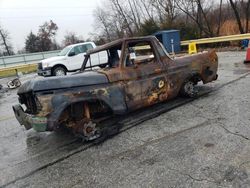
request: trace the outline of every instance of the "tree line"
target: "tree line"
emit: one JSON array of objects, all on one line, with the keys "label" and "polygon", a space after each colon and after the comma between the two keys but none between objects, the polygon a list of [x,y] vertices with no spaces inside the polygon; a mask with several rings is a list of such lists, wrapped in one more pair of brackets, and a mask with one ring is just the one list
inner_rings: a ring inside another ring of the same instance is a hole
[{"label": "tree line", "polygon": [[[81,42],[85,42],[84,41],[80,36],[78,36],[73,32],[67,32],[64,37],[62,44],[59,44],[55,39],[56,34],[58,30],[58,27],[56,23],[51,20],[45,22],[41,25],[39,27],[37,34],[32,32],[32,31],[29,33],[25,39],[25,48],[17,53],[30,53],[48,51],[61,49],[63,47],[72,44]],[[14,54],[12,45],[10,39],[10,35],[8,31],[3,29],[4,28],[0,27],[0,56],[10,55]]]},{"label": "tree line", "polygon": [[102,6],[96,8],[94,15],[96,20],[96,30],[98,31],[94,37],[101,42],[111,41],[118,38],[127,37],[149,35],[159,30],[177,29],[181,31],[181,40],[208,37],[212,37],[232,34],[249,32],[250,0],[106,0]]},{"label": "tree line", "polygon": [[[95,18],[95,32],[91,34],[92,40],[98,44],[102,44],[119,38],[128,37],[150,35],[159,30],[178,29],[181,33],[181,39],[184,40],[208,37],[212,37],[249,32],[250,6],[250,0],[104,0],[102,5],[96,8],[93,14]],[[37,33],[30,32],[27,36],[25,42],[25,47],[23,52],[37,52],[61,49],[61,46],[56,42],[55,38],[58,28],[57,24],[51,20],[39,26],[39,29]],[[14,54],[8,31],[4,29],[0,26],[0,55],[10,55]],[[72,32],[68,32],[64,37],[62,46],[85,41]]]},{"label": "tree line", "polygon": [[51,20],[49,22],[45,22],[43,25],[39,26],[39,29],[37,34],[35,34],[31,31],[29,35],[27,37],[25,41],[25,51],[30,53],[37,52],[56,50],[60,49],[65,46],[76,43],[83,42],[85,41],[83,40],[74,33],[73,32],[69,32],[64,36],[64,40],[62,41],[62,45],[58,44],[55,39],[56,33],[58,29],[58,25]]}]

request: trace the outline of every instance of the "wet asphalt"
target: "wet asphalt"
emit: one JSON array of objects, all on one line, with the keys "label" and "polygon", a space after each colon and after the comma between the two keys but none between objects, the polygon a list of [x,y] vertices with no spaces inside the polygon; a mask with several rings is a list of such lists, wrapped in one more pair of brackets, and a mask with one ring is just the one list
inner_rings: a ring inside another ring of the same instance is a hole
[{"label": "wet asphalt", "polygon": [[[17,123],[14,117],[11,106],[17,103],[16,90],[0,90],[0,187],[250,187],[250,65],[243,64],[246,52],[220,52],[219,57],[219,77],[217,81],[207,84],[204,88],[214,91],[186,104],[173,109],[156,117],[139,124],[98,145],[94,145],[90,143],[84,144],[68,133],[37,133],[32,130],[27,131]],[[37,78],[35,74],[21,76],[21,81]],[[0,82],[4,87],[9,78],[3,78]]]}]

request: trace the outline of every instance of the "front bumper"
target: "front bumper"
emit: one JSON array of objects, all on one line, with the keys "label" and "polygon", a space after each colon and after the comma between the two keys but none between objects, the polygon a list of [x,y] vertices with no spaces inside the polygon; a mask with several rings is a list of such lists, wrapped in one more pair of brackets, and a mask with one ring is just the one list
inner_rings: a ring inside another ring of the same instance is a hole
[{"label": "front bumper", "polygon": [[51,67],[47,67],[49,68],[39,69],[37,70],[37,74],[40,76],[51,76],[52,74],[52,72]]},{"label": "front bumper", "polygon": [[48,131],[47,130],[47,118],[45,117],[40,117],[32,115],[25,113],[21,105],[19,104],[17,104],[12,107],[17,120],[21,124],[19,125],[24,125],[24,127],[28,130],[32,128],[37,131],[40,132]]}]

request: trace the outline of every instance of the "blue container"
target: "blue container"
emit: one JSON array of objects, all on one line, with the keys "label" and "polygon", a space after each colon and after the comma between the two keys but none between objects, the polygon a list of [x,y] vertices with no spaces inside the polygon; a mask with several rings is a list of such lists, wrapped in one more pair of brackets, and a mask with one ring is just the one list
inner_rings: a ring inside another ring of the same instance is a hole
[{"label": "blue container", "polygon": [[172,53],[172,46],[173,44],[174,52],[177,53],[181,51],[180,40],[180,31],[178,30],[164,30],[157,32],[153,34],[163,45],[167,51],[167,52]]},{"label": "blue container", "polygon": [[249,44],[249,40],[247,39],[245,39],[241,41],[241,44],[243,48],[247,48]]}]

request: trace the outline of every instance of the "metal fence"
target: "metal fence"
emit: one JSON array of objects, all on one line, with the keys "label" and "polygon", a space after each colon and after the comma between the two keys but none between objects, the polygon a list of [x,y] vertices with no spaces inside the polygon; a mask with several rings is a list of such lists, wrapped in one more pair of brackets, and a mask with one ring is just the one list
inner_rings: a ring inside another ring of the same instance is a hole
[{"label": "metal fence", "polygon": [[61,51],[57,50],[55,51],[41,52],[37,53],[21,54],[20,55],[6,56],[0,57],[0,68],[5,67],[16,66],[14,65],[23,64],[38,63],[40,60],[55,56]]}]

